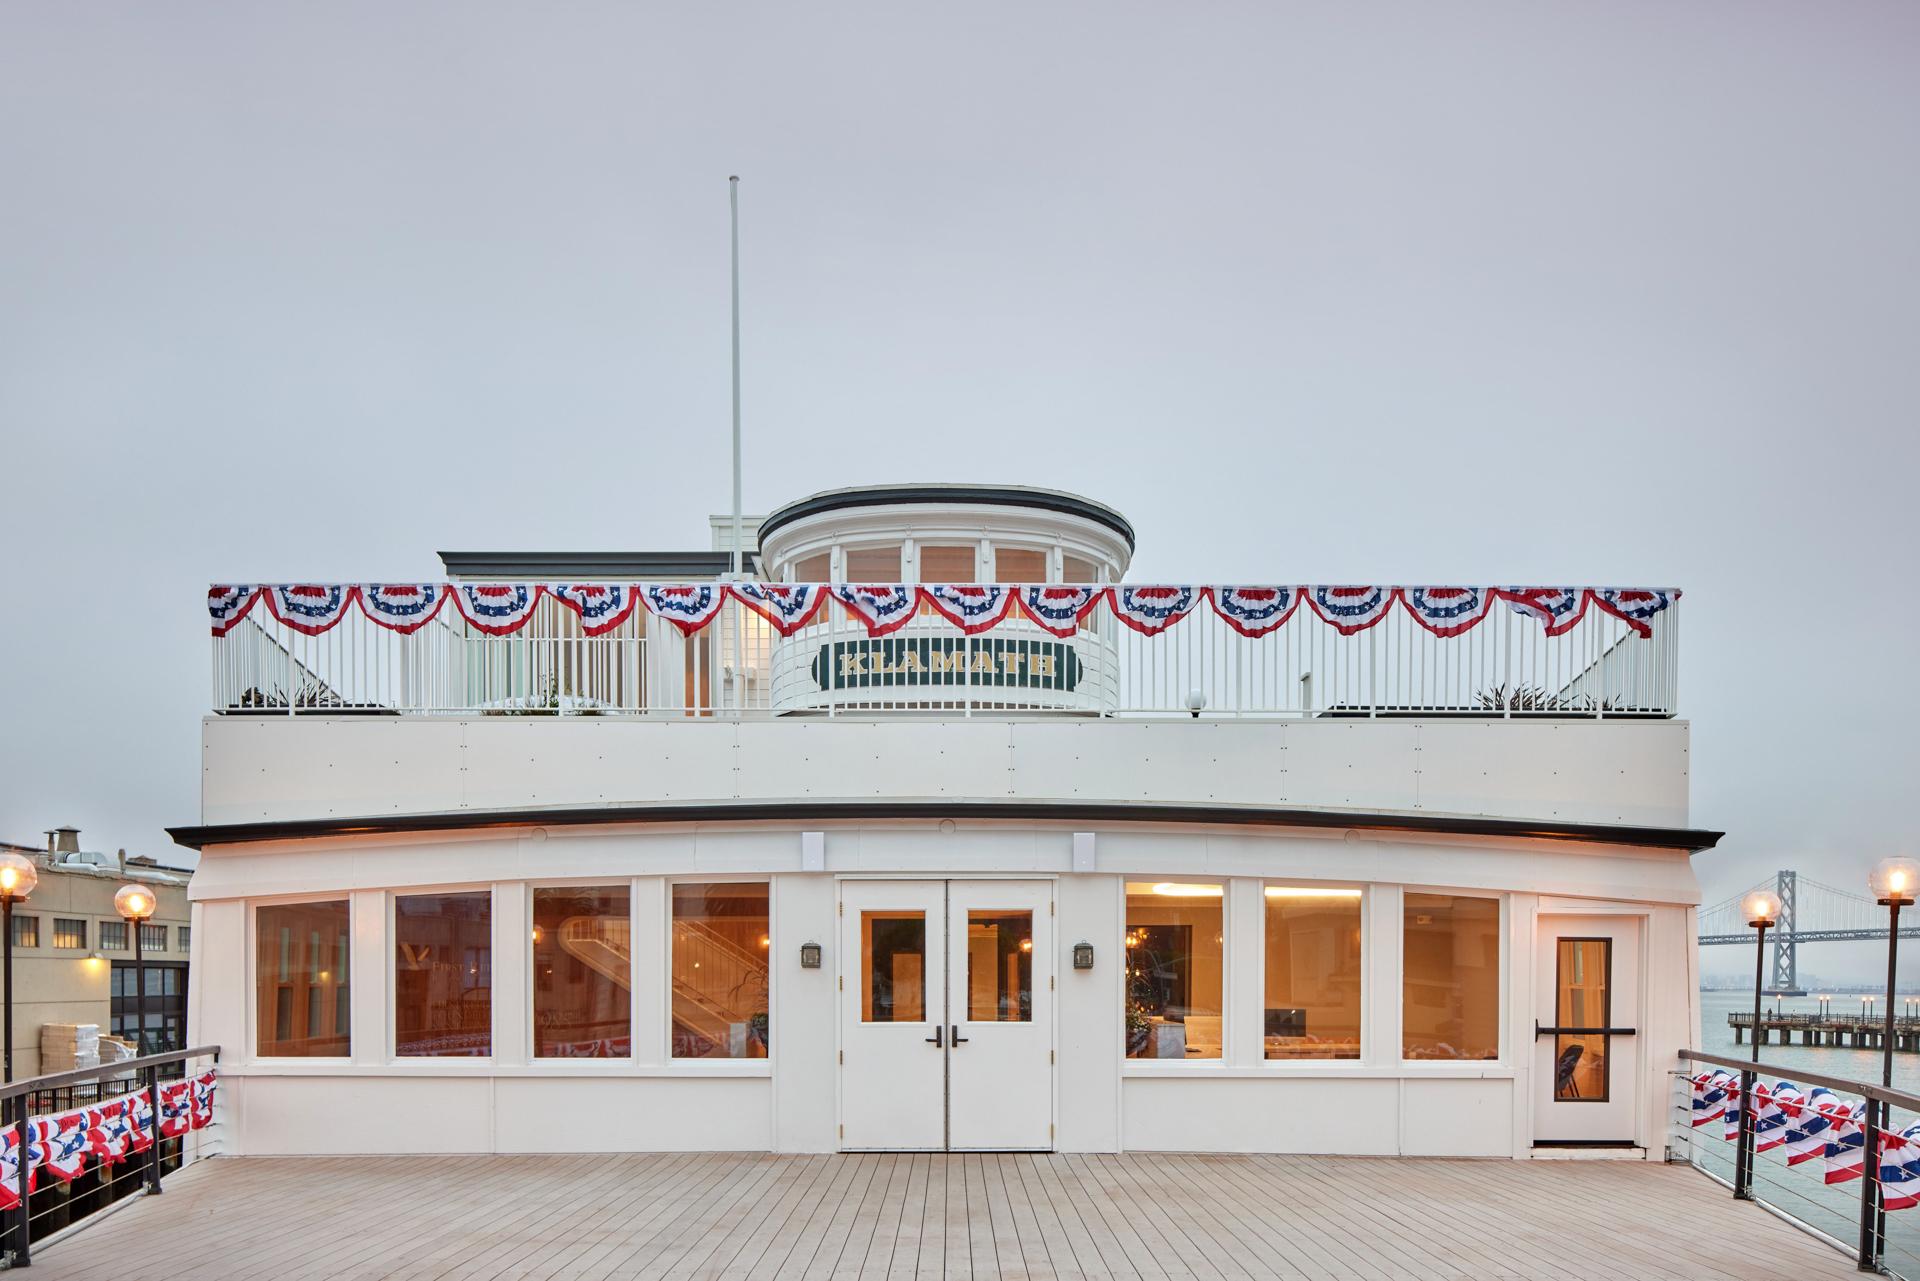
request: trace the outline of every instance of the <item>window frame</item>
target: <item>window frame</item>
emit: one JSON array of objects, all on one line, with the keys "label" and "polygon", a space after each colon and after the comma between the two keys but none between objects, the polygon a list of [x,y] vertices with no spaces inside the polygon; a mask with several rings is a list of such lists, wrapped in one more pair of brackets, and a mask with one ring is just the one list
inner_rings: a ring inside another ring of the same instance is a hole
[{"label": "window frame", "polygon": [[[626,1057],[580,1058],[537,1055],[534,952],[530,933],[534,925],[535,897],[539,890],[588,890],[622,887],[627,891],[630,939],[639,939],[641,883],[640,877],[556,877],[516,883],[524,885],[528,932],[524,971],[524,1030],[520,1057],[536,1075],[558,1068],[563,1075],[604,1073],[609,1068],[631,1069],[642,1061],[641,1000],[641,949],[630,945],[628,992],[629,1052]],[[426,1056],[408,1056],[397,1061],[410,1063]],[[669,1000],[671,985],[669,974],[667,987]]]},{"label": "window frame", "polygon": [[[26,913],[14,912],[11,917],[10,937],[8,943],[15,948],[28,948],[37,949],[41,946],[39,924],[41,919],[39,913]],[[30,927],[32,936],[31,941],[22,941],[19,937],[24,927]]]},{"label": "window frame", "polygon": [[[659,1068],[656,1074],[672,1076],[772,1076],[782,1042],[775,1016],[778,1010],[781,935],[779,929],[779,888],[782,877],[776,872],[674,874],[661,877],[657,946],[651,953],[656,966],[655,992],[660,1019],[650,1035]],[[685,1058],[672,1055],[672,938],[674,886],[681,884],[765,884],[768,889],[769,962],[768,967],[768,1052],[765,1058]],[[636,1050],[641,1032],[635,1028]]]},{"label": "window frame", "polygon": [[[50,937],[51,945],[55,950],[72,951],[83,951],[88,949],[89,918],[64,918],[54,917],[52,931]],[[80,931],[80,941],[76,943],[61,941],[61,926],[78,926]]]},{"label": "window frame", "polygon": [[[95,918],[97,926],[98,951],[107,952],[125,952],[130,954],[132,950],[131,938],[127,930],[128,923],[123,919],[117,917],[112,919]],[[120,930],[120,943],[109,945],[107,931],[117,926]]]},{"label": "window frame", "polygon": [[[500,1049],[502,1028],[498,992],[499,967],[503,959],[501,893],[502,886],[526,882],[485,882],[409,886],[383,890],[384,936],[383,943],[384,1031],[383,1062],[389,1065],[430,1072],[449,1069],[483,1071],[505,1061]],[[489,947],[494,979],[489,988],[489,1053],[484,1056],[456,1055],[400,1055],[398,1051],[398,968],[397,908],[400,897],[452,896],[482,893],[489,897]],[[531,985],[531,947],[523,952],[522,982]],[[526,1043],[531,1044],[531,1026],[526,1029]],[[527,897],[529,929],[531,897]]]},{"label": "window frame", "polygon": [[[1395,883],[1397,901],[1393,905],[1395,932],[1393,945],[1392,1008],[1393,1046],[1383,1052],[1397,1074],[1405,1076],[1435,1075],[1442,1076],[1475,1075],[1497,1070],[1503,1075],[1512,1075],[1515,1046],[1510,1033],[1513,953],[1511,892],[1442,885]],[[1430,895],[1493,900],[1497,906],[1496,938],[1500,949],[1496,968],[1498,1053],[1491,1059],[1406,1059],[1405,994],[1407,980],[1405,918],[1408,894]]]},{"label": "window frame", "polygon": [[151,929],[160,931],[157,943],[148,943],[144,934],[139,935],[142,951],[155,954],[164,954],[169,951],[167,930],[169,925],[165,922],[149,920],[129,923],[135,931],[142,931]]},{"label": "window frame", "polygon": [[357,1019],[355,990],[364,985],[356,976],[349,979],[348,1014],[348,1034],[349,1052],[348,1056],[301,1056],[263,1055],[259,1053],[259,1002],[258,998],[259,908],[346,901],[349,964],[355,969],[358,919],[352,890],[291,896],[273,896],[247,900],[245,913],[246,983],[246,1060],[266,1064],[310,1066],[344,1066],[358,1061],[354,1053]]},{"label": "window frame", "polygon": [[[1605,993],[1604,1008],[1599,1026],[1609,1028],[1613,1026],[1613,965],[1615,940],[1612,935],[1583,936],[1557,935],[1555,939],[1555,963],[1553,976],[1554,1010],[1555,1025],[1560,1025],[1559,1000],[1562,991],[1561,978],[1565,961],[1564,948],[1566,944],[1598,943],[1602,945],[1605,970]],[[1579,1096],[1569,1099],[1559,1097],[1557,1074],[1550,1086],[1553,1103],[1611,1103],[1613,1045],[1611,1035],[1602,1034],[1600,1038],[1606,1048],[1601,1060],[1603,1090],[1598,1096]],[[1557,1064],[1561,1037],[1556,1035],[1553,1061]]]},{"label": "window frame", "polygon": [[[1176,1076],[1238,1073],[1235,1009],[1242,981],[1232,960],[1235,935],[1232,922],[1235,876],[1192,872],[1159,875],[1141,872],[1126,872],[1119,875],[1118,916],[1114,937],[1118,951],[1115,998],[1120,1008],[1120,1034],[1116,1049],[1123,1076]],[[1126,885],[1131,882],[1203,885],[1220,888],[1221,938],[1221,1054],[1216,1058],[1173,1060],[1128,1057],[1125,1018],[1127,995],[1125,944],[1128,910]]]},{"label": "window frame", "polygon": [[[1336,1070],[1344,1072],[1374,1064],[1374,1039],[1371,1033],[1377,995],[1372,952],[1375,942],[1370,922],[1375,897],[1371,883],[1352,881],[1324,881],[1308,877],[1261,877],[1255,881],[1258,894],[1258,936],[1256,953],[1259,963],[1258,981],[1254,986],[1254,1010],[1261,1020],[1256,1062],[1263,1070],[1292,1071]],[[1360,998],[1358,1014],[1358,1054],[1354,1058],[1306,1057],[1269,1059],[1265,1052],[1264,1013],[1268,1005],[1266,970],[1268,936],[1266,889],[1272,885],[1304,889],[1357,890],[1360,937]]]}]

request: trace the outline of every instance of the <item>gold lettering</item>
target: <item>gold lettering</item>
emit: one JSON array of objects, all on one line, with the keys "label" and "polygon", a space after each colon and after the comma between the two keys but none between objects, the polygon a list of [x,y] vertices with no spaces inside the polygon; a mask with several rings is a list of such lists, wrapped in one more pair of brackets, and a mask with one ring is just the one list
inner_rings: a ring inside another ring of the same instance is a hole
[{"label": "gold lettering", "polygon": [[982,673],[990,676],[995,673],[995,664],[993,655],[991,651],[983,648],[975,652],[971,670],[975,673]]},{"label": "gold lettering", "polygon": [[1000,656],[1000,664],[1004,675],[1010,678],[1018,677],[1023,655],[1017,651],[1009,649],[1002,652]]},{"label": "gold lettering", "polygon": [[900,671],[917,674],[924,673],[925,668],[921,661],[917,648],[909,647],[903,651]]},{"label": "gold lettering", "polygon": [[844,676],[868,674],[864,662],[864,654],[858,651],[846,651],[841,654],[841,669],[840,674]]},{"label": "gold lettering", "polygon": [[1049,653],[1034,653],[1029,657],[1028,666],[1029,676],[1035,678],[1052,679],[1055,674],[1055,654]]},{"label": "gold lettering", "polygon": [[963,669],[964,661],[953,651],[935,647],[930,654],[931,671],[936,674],[945,674],[950,670],[957,672]]}]

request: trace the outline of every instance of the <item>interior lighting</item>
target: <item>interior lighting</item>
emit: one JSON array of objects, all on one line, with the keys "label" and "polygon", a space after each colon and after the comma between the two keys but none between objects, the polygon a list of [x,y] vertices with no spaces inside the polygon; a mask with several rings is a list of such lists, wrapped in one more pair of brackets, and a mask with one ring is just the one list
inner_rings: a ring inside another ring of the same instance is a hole
[{"label": "interior lighting", "polygon": [[1264,892],[1266,897],[1280,899],[1310,899],[1317,898],[1358,899],[1363,892],[1357,888],[1310,887],[1268,885]]}]

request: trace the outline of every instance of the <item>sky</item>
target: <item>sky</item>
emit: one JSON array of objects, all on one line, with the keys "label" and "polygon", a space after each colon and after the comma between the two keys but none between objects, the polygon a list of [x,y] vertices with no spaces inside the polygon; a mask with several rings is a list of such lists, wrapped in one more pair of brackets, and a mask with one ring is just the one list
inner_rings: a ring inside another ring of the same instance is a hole
[{"label": "sky", "polygon": [[[1680,695],[1692,732],[1694,823],[1729,835],[1695,862],[1709,903],[1785,867],[1849,890],[1886,854],[1917,854],[1915,434],[1920,397],[1920,5],[1894,3],[980,4],[16,3],[0,6],[0,533],[10,590],[0,595],[0,840],[73,822],[89,847],[180,858],[161,828],[197,818],[198,725],[207,701],[206,583],[436,577],[439,549],[697,548],[729,499],[727,175],[741,174],[747,509],[843,484],[935,480],[1047,484],[1112,502],[1140,531],[1134,580],[1676,584],[1685,589]],[[1870,976],[1876,949],[1804,951],[1808,969]],[[1746,958],[1709,948],[1707,970],[1739,973]]]}]

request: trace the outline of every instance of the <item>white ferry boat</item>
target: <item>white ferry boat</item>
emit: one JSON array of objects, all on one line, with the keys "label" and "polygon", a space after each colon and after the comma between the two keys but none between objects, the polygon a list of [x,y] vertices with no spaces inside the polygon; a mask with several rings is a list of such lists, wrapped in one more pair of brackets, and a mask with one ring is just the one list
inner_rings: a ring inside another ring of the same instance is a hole
[{"label": "white ferry boat", "polygon": [[1676,715],[1678,592],[1667,588],[1127,584],[1135,530],[1115,509],[1068,493],[1017,487],[920,485],[838,490],[800,499],[760,520],[738,576],[727,553],[445,554],[446,583],[217,585],[201,816],[172,834],[202,855],[192,884],[191,1042],[220,1045],[228,1151],[247,1154],[660,1151],[1189,1151],[1530,1157],[1579,1147],[1661,1157],[1677,1051],[1699,1042],[1692,853],[1718,838],[1688,826],[1689,726]]}]

